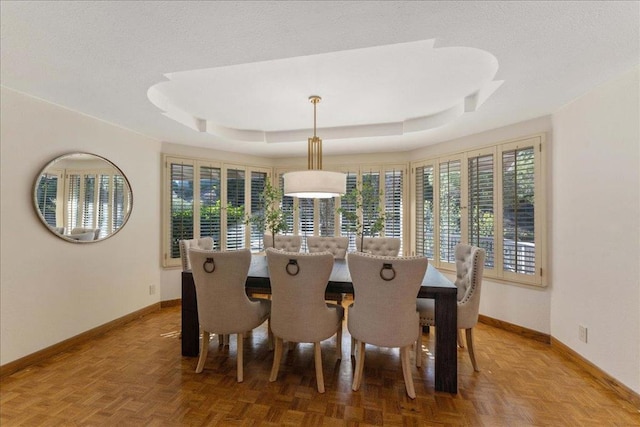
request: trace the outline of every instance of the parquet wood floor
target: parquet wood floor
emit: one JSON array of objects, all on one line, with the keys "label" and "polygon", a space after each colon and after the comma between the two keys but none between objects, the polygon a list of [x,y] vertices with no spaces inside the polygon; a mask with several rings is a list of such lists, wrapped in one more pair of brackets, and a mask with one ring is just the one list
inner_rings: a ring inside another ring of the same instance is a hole
[{"label": "parquet wood floor", "polygon": [[268,382],[272,359],[266,340],[266,325],[256,330],[245,339],[245,382],[237,383],[235,377],[235,337],[228,348],[220,348],[214,338],[204,372],[195,375],[196,358],[182,358],[179,337],[180,307],[170,307],[144,317],[39,364],[5,377],[0,385],[0,426],[11,426],[412,426],[640,426],[640,410],[603,387],[576,365],[560,356],[547,345],[483,324],[478,325],[476,333],[476,354],[481,372],[474,372],[465,349],[459,349],[459,394],[434,392],[433,362],[430,350],[434,344],[433,334],[427,335],[422,369],[412,368],[417,396],[414,402],[406,397],[398,350],[367,346],[363,384],[359,392],[351,392],[353,365],[349,358],[350,336],[345,326],[343,338],[343,360],[336,361],[334,339],[322,344],[326,394],[317,394],[313,363],[313,345],[299,343],[294,349],[285,351],[277,382]]}]

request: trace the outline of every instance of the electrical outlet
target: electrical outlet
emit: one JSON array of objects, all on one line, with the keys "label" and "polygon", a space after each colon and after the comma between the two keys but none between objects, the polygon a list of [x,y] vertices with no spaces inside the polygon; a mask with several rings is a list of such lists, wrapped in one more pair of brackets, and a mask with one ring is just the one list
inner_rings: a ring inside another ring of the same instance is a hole
[{"label": "electrical outlet", "polygon": [[586,326],[580,325],[579,326],[579,340],[585,343],[587,343],[588,337],[588,330]]},{"label": "electrical outlet", "polygon": [[154,295],[155,293],[155,286],[156,285],[152,284],[150,285],[149,286],[149,295]]}]

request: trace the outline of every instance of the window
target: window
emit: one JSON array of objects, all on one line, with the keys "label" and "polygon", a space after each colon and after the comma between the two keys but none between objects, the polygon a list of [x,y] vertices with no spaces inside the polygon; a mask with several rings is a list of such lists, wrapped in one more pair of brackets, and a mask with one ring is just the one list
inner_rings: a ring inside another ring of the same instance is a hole
[{"label": "window", "polygon": [[439,165],[439,227],[440,245],[439,258],[441,262],[455,263],[455,254],[454,248],[461,240],[461,160],[442,161]]},{"label": "window", "polygon": [[486,252],[485,268],[494,268],[494,241],[495,237],[494,226],[494,187],[495,183],[494,176],[494,153],[489,154],[479,155],[468,158],[468,228],[469,226],[468,238],[469,244],[483,248]]},{"label": "window", "polygon": [[253,251],[262,250],[262,235],[254,225],[247,225],[246,217],[254,211],[260,211],[259,196],[269,178],[270,169],[237,165],[228,165],[220,163],[188,158],[165,156],[164,161],[165,168],[163,221],[164,227],[163,240],[164,266],[180,266],[179,240],[209,236],[214,239],[214,249],[234,249],[249,248]]},{"label": "window", "polygon": [[[268,178],[267,172],[251,171],[251,211],[252,215],[259,215],[264,218],[265,211],[264,202],[262,199],[262,193]],[[264,250],[263,235],[264,231],[259,229],[256,223],[250,223],[250,232],[251,250],[255,252]]]},{"label": "window", "polygon": [[[61,216],[66,221],[62,225],[67,233],[77,227],[90,228],[100,228],[98,239],[108,235],[120,227],[124,221],[130,202],[126,189],[124,176],[114,173],[112,169],[106,170],[95,169],[91,170],[76,170],[69,169],[65,171],[66,177],[64,191],[66,203],[64,208],[66,212]],[[47,180],[49,186],[52,180]]]},{"label": "window", "polygon": [[246,226],[244,222],[245,216],[245,171],[241,169],[229,168],[226,171],[226,204],[224,209],[226,222],[226,238],[224,241],[226,244],[225,249],[232,250],[245,248],[245,236]]},{"label": "window", "polygon": [[416,208],[415,219],[415,243],[415,254],[425,256],[431,260],[434,260],[435,239],[434,184],[434,165],[426,165],[415,168],[415,204]]},{"label": "window", "polygon": [[403,182],[404,178],[402,170],[391,169],[384,172],[384,201],[385,223],[384,233],[386,237],[393,237],[402,239],[403,235],[403,215],[404,208],[403,199],[403,191],[404,187]]},{"label": "window", "polygon": [[[356,202],[345,197],[322,199],[301,199],[284,196],[282,203],[284,211],[292,212],[290,228],[292,233],[303,236],[302,252],[306,250],[306,236],[343,236],[349,239],[349,251],[356,251],[356,234],[354,230],[358,218],[365,230],[365,236],[370,236],[372,227],[380,219],[380,214],[384,212],[383,230],[372,233],[377,236],[397,237],[403,240],[405,227],[403,216],[404,209],[405,179],[406,165],[378,165],[376,166],[358,166],[354,168],[338,168],[334,169],[346,174],[347,194],[355,188],[363,189],[363,181],[373,196],[369,202],[358,208]],[[286,171],[278,171],[280,188],[284,188],[282,176]],[[337,208],[341,208],[354,215],[340,214]]]},{"label": "window", "polygon": [[519,141],[501,144],[455,155],[412,164],[415,204],[413,223],[414,227],[414,253],[427,256],[438,267],[455,269],[454,247],[457,243],[463,242],[484,248],[487,254],[485,262],[485,276],[527,284],[544,285],[542,277],[544,244],[542,229],[544,208],[542,173],[543,167],[541,153],[544,139],[542,135]]},{"label": "window", "polygon": [[[351,230],[355,225],[355,221],[347,219],[341,214],[340,221],[340,235],[349,238],[348,251],[356,251],[355,235]],[[347,176],[346,187],[346,192],[348,193],[354,189],[357,185],[358,172],[346,172]],[[345,198],[341,198],[340,203],[340,207],[350,212],[356,212],[356,206],[354,202],[350,201]]]},{"label": "window", "polygon": [[62,197],[58,197],[59,192],[63,189],[62,176],[62,172],[58,173],[49,170],[47,173],[43,174],[38,182],[38,186],[36,192],[36,203],[46,223],[51,227],[62,227],[64,224],[57,224],[57,218],[61,218],[58,212],[59,207],[57,201],[58,200],[62,200]]},{"label": "window", "polygon": [[536,246],[535,241],[535,219],[534,215],[535,197],[535,178],[534,147],[524,147],[502,152],[502,173],[503,191],[502,195],[503,217],[503,266],[505,271],[529,275],[534,275],[536,270],[535,261]]}]

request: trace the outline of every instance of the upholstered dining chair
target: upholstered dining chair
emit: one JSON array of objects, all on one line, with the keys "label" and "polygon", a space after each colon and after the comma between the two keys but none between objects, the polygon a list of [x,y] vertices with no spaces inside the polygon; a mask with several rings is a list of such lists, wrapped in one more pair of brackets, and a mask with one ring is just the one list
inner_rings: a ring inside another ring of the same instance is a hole
[{"label": "upholstered dining chair", "polygon": [[[299,252],[302,245],[302,237],[297,235],[276,235],[275,237],[269,234],[264,234],[263,237],[264,246],[265,250],[269,248],[274,248],[282,251],[289,252]],[[275,239],[275,245],[273,244]]]},{"label": "upholstered dining chair", "polygon": [[[99,237],[100,232],[100,228],[92,228],[80,227],[76,227],[71,230],[70,234],[73,235],[84,234],[89,233],[93,233],[92,238],[86,240],[97,240]],[[84,240],[86,239],[81,239]]]},{"label": "upholstered dining chair", "polygon": [[197,249],[208,250],[213,250],[214,244],[213,238],[209,237],[203,237],[194,239],[182,240],[179,241],[179,246],[182,263],[182,267],[183,271],[187,271],[191,270],[191,266],[188,255],[188,251],[193,248]]},{"label": "upholstered dining chair", "polygon": [[356,247],[358,252],[363,252],[375,255],[388,256],[398,256],[401,242],[399,238],[381,237],[364,237],[362,243],[360,238],[356,237]]},{"label": "upholstered dining chair", "polygon": [[317,388],[319,393],[325,392],[322,364],[321,342],[336,334],[337,359],[341,359],[342,323],[345,309],[341,306],[324,302],[325,291],[332,269],[334,261],[333,255],[327,252],[310,254],[304,253],[284,252],[269,248],[266,252],[272,293],[271,328],[275,341],[275,349],[270,381],[276,381],[282,356],[283,340],[296,343],[313,343]]},{"label": "upholstered dining chair", "polygon": [[[464,328],[466,335],[466,343],[471,361],[475,371],[479,371],[474,352],[473,336],[472,331],[478,321],[480,297],[485,256],[485,250],[478,247],[462,244],[458,244],[455,248],[457,299],[457,313],[458,345],[463,348],[461,332]],[[433,299],[425,299],[419,298],[416,303],[420,318],[419,338],[416,344],[416,364],[420,368],[422,356],[422,326],[435,326],[436,330],[434,303]]]},{"label": "upholstered dining chair", "polygon": [[[309,253],[328,252],[332,253],[335,259],[345,259],[347,253],[349,242],[349,237],[318,236],[310,236],[306,238]],[[339,304],[341,304],[344,298],[344,294],[340,293],[325,293],[325,300],[335,301]]]},{"label": "upholstered dining chair", "polygon": [[309,253],[328,252],[332,253],[335,259],[345,259],[348,248],[349,241],[348,237],[315,236],[309,236],[307,239],[307,245]]},{"label": "upholstered dining chair", "polygon": [[236,334],[237,338],[237,382],[243,382],[243,344],[244,332],[253,330],[269,318],[271,302],[265,299],[249,299],[245,291],[245,284],[251,262],[251,253],[249,249],[245,249],[233,251],[210,251],[191,248],[188,253],[192,269],[197,298],[198,318],[202,333],[202,338],[198,363],[196,369],[196,373],[202,373],[208,352],[210,334],[214,333],[219,335]]},{"label": "upholstered dining chair", "polygon": [[407,395],[414,400],[416,396],[411,372],[410,351],[418,335],[419,318],[416,309],[416,298],[428,265],[427,257],[397,257],[379,256],[357,252],[350,252],[347,257],[348,265],[354,289],[355,301],[348,309],[348,330],[357,343],[356,356],[356,364],[352,387],[355,392],[359,389],[362,381],[365,355],[365,343],[382,347],[399,347],[403,374]]}]

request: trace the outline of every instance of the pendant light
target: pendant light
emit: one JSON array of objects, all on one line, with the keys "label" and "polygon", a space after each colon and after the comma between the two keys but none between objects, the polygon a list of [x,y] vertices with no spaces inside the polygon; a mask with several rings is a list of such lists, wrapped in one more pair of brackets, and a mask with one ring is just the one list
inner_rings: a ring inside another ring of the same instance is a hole
[{"label": "pendant light", "polygon": [[316,109],[317,105],[321,100],[321,96],[313,95],[308,98],[314,107],[314,114],[313,137],[308,138],[308,170],[302,171],[288,172],[283,175],[284,181],[284,194],[287,196],[293,196],[301,198],[329,198],[343,195],[346,191],[346,176],[344,173],[327,171],[322,171],[322,141],[316,134]]}]

